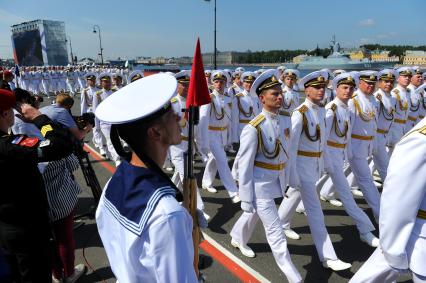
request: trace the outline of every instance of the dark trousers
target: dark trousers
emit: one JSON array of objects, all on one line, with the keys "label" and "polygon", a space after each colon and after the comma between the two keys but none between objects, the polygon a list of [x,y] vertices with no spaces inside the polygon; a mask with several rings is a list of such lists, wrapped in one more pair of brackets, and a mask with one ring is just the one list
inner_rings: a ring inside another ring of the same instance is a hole
[{"label": "dark trousers", "polygon": [[66,278],[71,276],[74,272],[75,248],[75,243],[73,235],[73,219],[74,213],[72,213],[65,218],[55,221],[52,223],[56,241],[56,252],[53,259],[52,272],[55,278],[59,279],[63,277]]},{"label": "dark trousers", "polygon": [[5,257],[9,265],[12,275],[13,281],[19,283],[26,283],[51,282],[51,263],[52,251],[50,242],[46,232],[39,228],[29,229],[25,229],[16,226],[3,223],[0,222],[0,243],[5,253]]}]

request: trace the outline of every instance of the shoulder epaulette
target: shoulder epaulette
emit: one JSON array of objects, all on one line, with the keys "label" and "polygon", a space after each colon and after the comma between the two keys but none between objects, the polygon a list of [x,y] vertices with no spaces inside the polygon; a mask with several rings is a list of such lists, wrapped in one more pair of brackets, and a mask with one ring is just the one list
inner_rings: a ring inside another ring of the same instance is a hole
[{"label": "shoulder epaulette", "polygon": [[236,97],[242,97],[243,95],[243,93],[240,93],[236,94]]},{"label": "shoulder epaulette", "polygon": [[102,94],[103,92],[103,90],[98,90],[98,92],[97,90],[95,94],[98,95]]},{"label": "shoulder epaulette", "polygon": [[236,85],[232,85],[231,88],[234,88],[232,89],[236,88]]},{"label": "shoulder epaulette", "polygon": [[421,134],[422,134],[426,136],[426,126],[424,126],[418,129],[416,130]]},{"label": "shoulder epaulette", "polygon": [[305,105],[303,105],[297,110],[302,114],[308,111],[308,107]]},{"label": "shoulder epaulette", "polygon": [[358,95],[356,94],[354,94],[353,93],[352,98],[354,98]]},{"label": "shoulder epaulette", "polygon": [[175,103],[179,101],[178,100],[176,97],[174,97],[171,99],[171,103]]},{"label": "shoulder epaulette", "polygon": [[115,88],[111,88],[112,93],[113,92],[115,92],[119,89]]},{"label": "shoulder epaulette", "polygon": [[395,88],[395,89],[391,91],[397,94],[399,94],[399,90]]},{"label": "shoulder epaulette", "polygon": [[411,89],[410,88],[406,88],[406,90],[409,94],[411,91]]},{"label": "shoulder epaulette", "polygon": [[287,92],[286,88],[285,90],[284,88],[282,92],[283,94]]},{"label": "shoulder epaulette", "polygon": [[376,96],[377,99],[381,101],[382,97],[380,93],[379,92]]},{"label": "shoulder epaulette", "polygon": [[254,119],[249,122],[249,124],[253,126],[253,127],[257,127],[265,118],[266,117],[262,114],[259,114],[259,115],[254,118]]},{"label": "shoulder epaulette", "polygon": [[330,107],[333,111],[336,111],[337,109],[337,105],[334,103],[332,103]]}]

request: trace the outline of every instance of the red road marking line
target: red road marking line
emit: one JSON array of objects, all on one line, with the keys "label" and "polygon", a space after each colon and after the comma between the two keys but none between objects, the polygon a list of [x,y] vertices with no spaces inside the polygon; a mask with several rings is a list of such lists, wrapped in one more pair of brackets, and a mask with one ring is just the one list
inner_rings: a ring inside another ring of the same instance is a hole
[{"label": "red road marking line", "polygon": [[[256,283],[261,282],[258,280],[231,259],[224,254],[222,252],[212,245],[206,240],[205,240],[200,243],[200,248],[204,250],[208,254],[212,257],[223,266],[227,269],[235,276],[243,282],[252,283]],[[100,156],[98,152],[94,151],[93,149],[86,145],[84,147],[94,159],[98,160],[101,166],[102,166],[108,171],[113,174],[115,173],[116,169],[108,163],[106,162],[104,158]]]}]

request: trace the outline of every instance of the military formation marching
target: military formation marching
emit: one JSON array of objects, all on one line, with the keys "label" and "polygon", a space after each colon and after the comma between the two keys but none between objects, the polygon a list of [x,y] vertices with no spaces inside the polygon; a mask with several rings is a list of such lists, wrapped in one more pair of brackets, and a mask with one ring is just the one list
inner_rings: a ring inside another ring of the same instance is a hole
[{"label": "military formation marching", "polygon": [[[426,110],[426,75],[419,67],[403,67],[374,71],[349,72],[342,70],[331,71],[326,69],[313,72],[301,78],[299,71],[282,67],[251,72],[241,67],[234,70],[205,70],[205,76],[210,92],[211,103],[201,106],[199,124],[196,128],[195,150],[205,166],[200,188],[210,193],[218,192],[213,184],[217,174],[233,203],[240,203],[243,212],[230,232],[230,243],[246,257],[256,257],[249,245],[250,239],[259,218],[263,226],[268,243],[277,264],[289,282],[302,282],[302,277],[292,262],[287,246],[286,237],[297,240],[301,238],[291,227],[293,215],[297,212],[305,213],[319,258],[324,267],[336,271],[349,269],[352,264],[341,261],[335,251],[324,221],[321,201],[343,207],[358,229],[360,240],[377,249],[371,257],[352,278],[351,282],[392,282],[405,270],[411,270],[415,282],[426,282],[426,224],[426,183],[423,175],[414,178],[415,171],[424,170],[425,145],[416,153],[416,147],[403,145],[406,140],[419,140],[424,144],[426,140],[425,120]],[[20,87],[38,94],[44,93],[48,96],[65,91],[74,96],[80,95],[82,113],[95,111],[104,100],[124,85],[133,83],[144,76],[142,72],[119,69],[43,67],[23,69],[17,81]],[[188,123],[182,110],[185,108],[191,71],[183,70],[173,75],[177,82],[176,92],[169,103],[178,117],[181,130],[181,143],[170,146],[166,163],[171,162],[174,168],[173,183],[182,191],[184,172],[184,155],[188,142]],[[97,119],[93,134],[93,141],[99,152],[119,165],[122,160],[111,140],[111,123]],[[371,220],[354,200],[354,196],[364,197],[374,216]],[[198,192],[197,207],[201,211],[205,208],[202,198]],[[231,168],[228,161],[229,154],[236,154]],[[276,198],[284,198],[278,209],[275,203]],[[383,194],[376,186],[383,183]],[[381,231],[375,231],[374,221]],[[211,217],[204,213],[206,220]],[[407,172],[401,175],[399,170]]]}]

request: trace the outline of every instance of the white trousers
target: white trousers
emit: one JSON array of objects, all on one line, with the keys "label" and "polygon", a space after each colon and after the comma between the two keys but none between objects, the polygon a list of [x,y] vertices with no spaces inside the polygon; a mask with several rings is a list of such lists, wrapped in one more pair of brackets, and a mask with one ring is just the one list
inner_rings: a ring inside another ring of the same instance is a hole
[{"label": "white trousers", "polygon": [[110,159],[115,162],[120,160],[120,158],[114,148],[110,138],[111,124],[101,123],[100,124],[101,131],[106,140],[107,146],[107,151],[109,154]]},{"label": "white trousers", "polygon": [[386,137],[382,134],[378,134],[375,143],[375,147],[373,153],[373,157],[374,167],[378,170],[379,174],[382,181],[383,183],[387,175],[387,170],[389,162],[389,153],[387,152],[386,145]]},{"label": "white trousers", "polygon": [[252,234],[258,220],[260,218],[264,228],[267,240],[277,264],[287,278],[288,282],[302,282],[301,276],[292,262],[290,256],[290,254],[287,248],[287,243],[281,227],[281,223],[275,203],[273,199],[258,199],[253,202],[256,210],[254,213],[250,213],[244,212],[235,224],[230,234],[232,238],[241,244],[246,245]]},{"label": "white trousers", "polygon": [[361,234],[376,230],[369,218],[362,209],[358,207],[351,192],[349,184],[343,171],[343,161],[342,164],[334,164],[333,172],[328,173],[332,181],[341,201],[343,202],[344,208],[348,215],[352,218]]},{"label": "white trousers", "polygon": [[[183,153],[180,149],[176,149],[172,146],[170,149],[171,162],[173,163],[175,170],[173,175],[171,179],[172,181],[182,193],[183,191],[184,169],[184,158]],[[198,187],[197,188],[197,208],[200,210],[204,210],[204,204],[200,195],[200,193]]]},{"label": "white trousers", "polygon": [[212,187],[217,172],[219,173],[219,177],[231,198],[236,195],[237,195],[238,189],[234,180],[232,176],[231,171],[228,165],[227,157],[223,146],[219,143],[214,141],[210,141],[210,151],[208,154],[208,159],[203,176],[202,182],[203,186]]},{"label": "white trousers", "polygon": [[49,82],[46,80],[42,80],[41,84],[42,83],[43,92],[48,96],[49,96]]},{"label": "white trousers", "polygon": [[325,226],[324,218],[316,188],[315,182],[305,181],[301,181],[301,187],[299,191],[291,187],[287,192],[288,197],[284,198],[279,208],[280,218],[285,226],[289,225],[297,205],[301,197],[307,214],[308,224],[309,224],[313,240],[317,250],[320,261],[329,260],[336,260],[337,258],[329,235]]},{"label": "white trousers", "polygon": [[[348,283],[391,283],[396,282],[401,272],[398,270],[391,267],[387,262],[379,246],[369,258],[361,267],[351,279]],[[418,274],[412,273],[414,283],[426,283],[426,277]]]},{"label": "white trousers", "polygon": [[75,82],[73,81],[67,80],[66,82],[68,91],[69,91],[71,96],[74,96],[75,94]]},{"label": "white trousers", "polygon": [[377,223],[379,223],[380,201],[380,194],[378,190],[374,184],[374,182],[369,166],[367,158],[362,158],[354,157],[349,160],[350,166],[355,177],[359,187],[363,193],[365,199],[372,210]]}]

